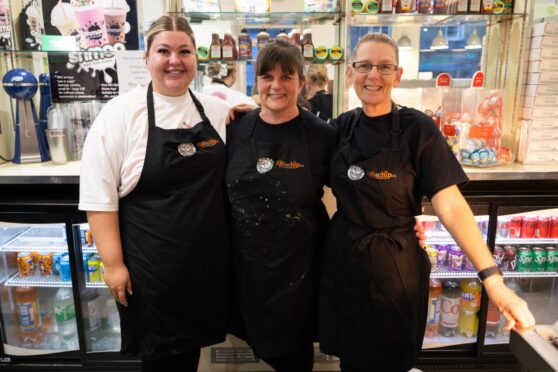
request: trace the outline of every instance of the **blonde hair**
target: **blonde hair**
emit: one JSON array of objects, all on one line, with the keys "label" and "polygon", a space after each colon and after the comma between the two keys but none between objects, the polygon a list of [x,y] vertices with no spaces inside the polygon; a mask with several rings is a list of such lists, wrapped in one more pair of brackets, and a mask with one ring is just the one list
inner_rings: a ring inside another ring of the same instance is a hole
[{"label": "blonde hair", "polygon": [[327,83],[329,79],[328,80],[327,67],[322,64],[311,64],[308,69],[307,76],[311,83],[318,86],[322,86]]},{"label": "blonde hair", "polygon": [[369,33],[360,38],[353,51],[352,57],[353,61],[361,45],[368,42],[374,42],[387,44],[393,47],[395,53],[396,59],[396,64],[399,65],[399,50],[396,42],[388,35],[384,33],[378,32]]},{"label": "blonde hair", "polygon": [[160,17],[153,22],[148,29],[145,34],[146,46],[146,55],[148,55],[150,48],[155,37],[158,34],[165,31],[176,31],[183,32],[188,35],[191,39],[193,43],[194,48],[196,48],[195,38],[193,31],[185,17],[169,16],[165,15]]}]

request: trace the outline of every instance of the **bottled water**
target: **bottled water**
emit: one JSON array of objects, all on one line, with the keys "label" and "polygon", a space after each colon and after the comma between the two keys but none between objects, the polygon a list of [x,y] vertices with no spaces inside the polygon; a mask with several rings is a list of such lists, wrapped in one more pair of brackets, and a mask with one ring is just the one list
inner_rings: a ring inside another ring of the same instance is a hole
[{"label": "bottled water", "polygon": [[77,347],[77,330],[75,308],[73,298],[73,293],[71,288],[60,288],[55,295],[54,302],[55,316],[58,326],[58,332],[61,339],[68,347],[73,348]]}]

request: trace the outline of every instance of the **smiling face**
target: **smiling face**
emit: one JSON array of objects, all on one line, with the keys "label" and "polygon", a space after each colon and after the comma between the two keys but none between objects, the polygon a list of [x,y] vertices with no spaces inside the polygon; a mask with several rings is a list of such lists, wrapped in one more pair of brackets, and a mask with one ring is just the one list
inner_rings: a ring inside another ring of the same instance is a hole
[{"label": "smiling face", "polygon": [[194,43],[190,36],[181,31],[163,31],[155,35],[146,56],[146,63],[152,79],[154,91],[160,94],[168,96],[179,96],[186,93],[190,84],[196,75],[196,56]]},{"label": "smiling face", "polygon": [[261,75],[257,76],[258,92],[261,103],[261,116],[263,120],[271,124],[283,123],[292,119],[299,114],[297,103],[298,96],[304,84],[304,82],[297,72],[290,73],[283,71],[278,64],[274,68]]},{"label": "smiling face", "polygon": [[[355,92],[361,101],[364,112],[368,116],[377,116],[386,114],[391,111],[391,89],[399,85],[402,73],[402,68],[400,67],[394,72],[388,75],[381,75],[375,66],[369,73],[361,73],[354,70],[350,65],[347,71],[349,81],[352,81]],[[395,49],[391,45],[381,42],[369,41],[361,44],[356,52],[354,56],[354,62],[364,62],[375,65],[382,64],[388,64],[397,65],[397,58]]]}]

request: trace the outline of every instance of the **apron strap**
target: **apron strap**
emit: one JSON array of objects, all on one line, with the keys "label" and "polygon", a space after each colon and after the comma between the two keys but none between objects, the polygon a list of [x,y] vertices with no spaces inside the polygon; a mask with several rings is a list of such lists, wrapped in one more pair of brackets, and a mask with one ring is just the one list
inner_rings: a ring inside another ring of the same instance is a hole
[{"label": "apron strap", "polygon": [[188,91],[192,99],[194,104],[200,115],[203,122],[207,122],[208,123],[210,122],[206,115],[205,116],[205,111],[202,104],[200,102],[193,93],[191,89],[188,89]]},{"label": "apron strap", "polygon": [[153,95],[152,82],[150,82],[148,86],[147,93],[147,104],[148,118],[148,122],[149,128],[154,128],[155,126],[154,100]]},{"label": "apron strap", "polygon": [[401,131],[400,126],[399,114],[397,105],[392,101],[391,105],[392,121],[391,135],[390,144],[390,149],[394,151],[398,151],[400,142],[399,139]]},{"label": "apron strap", "polygon": [[343,144],[349,144],[350,141],[354,133],[356,126],[358,123],[362,114],[362,109],[357,107],[356,112],[356,113],[353,119],[350,124],[349,128],[349,132],[347,136],[345,136],[342,140]]}]

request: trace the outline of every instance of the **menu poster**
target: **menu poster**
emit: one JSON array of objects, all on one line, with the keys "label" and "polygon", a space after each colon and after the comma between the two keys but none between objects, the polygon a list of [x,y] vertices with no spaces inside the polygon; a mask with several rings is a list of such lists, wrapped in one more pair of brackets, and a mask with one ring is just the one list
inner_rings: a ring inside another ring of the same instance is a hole
[{"label": "menu poster", "polygon": [[62,53],[49,53],[49,69],[51,73],[51,82],[52,98],[54,102],[67,102],[94,99],[106,101],[118,95],[119,90],[117,73],[116,54],[121,51],[139,49],[137,20],[136,0],[73,0],[66,2],[60,0],[42,0],[47,35],[75,36],[79,51]]},{"label": "menu poster", "polygon": [[41,36],[44,32],[43,17],[42,18],[41,8],[37,0],[31,0],[24,5],[19,16],[20,32],[22,43],[22,50],[41,50]]},{"label": "menu poster", "polygon": [[95,51],[81,52],[49,53],[49,70],[51,74],[51,90],[53,103],[64,103],[82,100],[99,100],[106,101],[118,95],[119,91],[116,67],[116,60],[115,53],[111,52]]},{"label": "menu poster", "polygon": [[139,49],[138,25],[136,0],[42,0],[42,10],[44,15],[46,35],[74,36],[80,49],[102,48],[111,49],[105,45],[112,45],[114,49],[129,50]]}]

